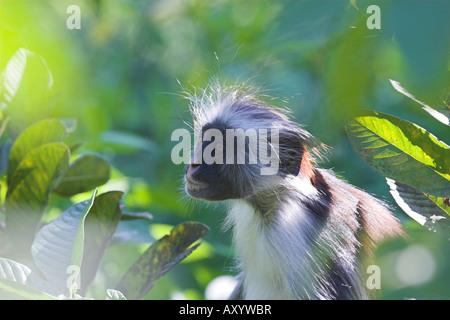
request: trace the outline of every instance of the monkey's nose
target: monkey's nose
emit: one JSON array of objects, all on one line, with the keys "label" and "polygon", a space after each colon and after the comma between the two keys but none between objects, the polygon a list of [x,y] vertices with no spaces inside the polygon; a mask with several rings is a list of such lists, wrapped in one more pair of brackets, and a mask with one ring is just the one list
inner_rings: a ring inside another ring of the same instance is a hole
[{"label": "monkey's nose", "polygon": [[192,163],[188,165],[186,169],[186,174],[187,174],[191,175],[195,173],[200,166],[200,164]]}]

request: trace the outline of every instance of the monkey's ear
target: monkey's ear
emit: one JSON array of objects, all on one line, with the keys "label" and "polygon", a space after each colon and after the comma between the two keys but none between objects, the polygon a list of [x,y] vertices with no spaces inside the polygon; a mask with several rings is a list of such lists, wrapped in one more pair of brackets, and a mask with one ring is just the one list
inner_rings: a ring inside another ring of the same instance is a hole
[{"label": "monkey's ear", "polygon": [[309,179],[314,186],[315,184],[315,173],[313,163],[313,158],[311,154],[306,147],[303,151],[302,158],[299,173],[302,177]]},{"label": "monkey's ear", "polygon": [[284,173],[284,174],[296,176],[299,175],[310,180],[314,184],[314,175],[313,158],[311,154],[306,147],[302,145],[299,147],[290,149],[280,152],[280,156],[281,162],[280,167],[280,171]]},{"label": "monkey's ear", "polygon": [[302,160],[305,149],[303,145],[303,141],[298,137],[294,135],[289,135],[285,136],[281,135],[280,140],[279,156],[280,162],[279,169],[281,173],[288,175],[293,175],[295,176],[299,174],[301,167]]},{"label": "monkey's ear", "polygon": [[287,175],[291,175],[296,176],[300,173],[302,158],[301,152],[300,154],[298,150],[291,149],[280,152],[280,165],[279,170],[283,173]]}]

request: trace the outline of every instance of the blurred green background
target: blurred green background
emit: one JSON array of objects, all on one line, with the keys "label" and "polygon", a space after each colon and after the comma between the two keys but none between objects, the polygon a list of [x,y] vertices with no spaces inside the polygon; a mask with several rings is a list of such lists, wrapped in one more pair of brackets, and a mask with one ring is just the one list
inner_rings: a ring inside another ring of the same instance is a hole
[{"label": "blurred green background", "polygon": [[[203,299],[205,286],[215,277],[233,273],[233,252],[230,246],[230,233],[220,231],[225,209],[220,205],[205,206],[194,201],[183,201],[182,179],[185,167],[171,163],[170,152],[175,143],[169,139],[175,128],[187,128],[183,121],[190,121],[186,100],[180,95],[184,88],[205,87],[213,75],[226,83],[250,80],[278,98],[276,103],[290,107],[296,120],[319,139],[333,148],[321,166],[330,168],[350,182],[394,205],[384,178],[373,171],[353,152],[344,130],[344,124],[358,109],[365,108],[388,113],[418,124],[445,142],[449,142],[449,129],[426,114],[419,106],[392,89],[389,79],[397,80],[418,98],[432,106],[441,102],[449,86],[450,50],[450,3],[446,1],[376,1],[381,10],[381,30],[368,30],[366,8],[375,1],[76,1],[0,1],[1,5],[1,43],[0,70],[4,69],[7,62],[18,48],[23,47],[43,56],[53,76],[53,89],[35,101],[30,101],[25,110],[10,110],[16,132],[39,119],[52,117],[77,119],[77,128],[69,138],[70,143],[86,142],[77,152],[101,154],[114,168],[111,181],[99,191],[120,190],[125,192],[124,203],[128,210],[151,212],[154,218],[152,222],[137,221],[129,222],[136,231],[136,237],[125,243],[117,243],[108,250],[96,281],[98,293],[111,286],[154,238],[158,238],[179,222],[193,220],[207,224],[212,229],[198,250],[158,281],[145,299]],[[419,297],[423,293],[439,296],[448,291],[449,239],[420,229],[418,225],[394,206],[395,213],[410,230],[418,230],[418,245],[432,256],[433,266],[421,266],[432,275],[421,282],[386,281],[384,298]],[[402,251],[393,244],[384,253],[386,278],[395,277]],[[88,198],[81,194],[69,200],[53,196],[47,215],[49,220],[72,202]],[[81,30],[66,28],[67,6],[77,4],[81,10]],[[31,83],[39,88],[42,70],[36,70]]]}]

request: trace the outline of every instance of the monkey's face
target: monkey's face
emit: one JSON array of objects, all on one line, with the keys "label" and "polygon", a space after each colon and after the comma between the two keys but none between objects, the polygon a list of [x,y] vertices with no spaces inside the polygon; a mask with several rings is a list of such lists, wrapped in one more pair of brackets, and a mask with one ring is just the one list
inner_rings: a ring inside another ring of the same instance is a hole
[{"label": "monkey's face", "polygon": [[245,198],[255,195],[265,195],[266,191],[280,185],[286,177],[298,176],[307,141],[311,140],[311,135],[295,123],[290,121],[287,115],[280,109],[274,108],[255,98],[251,91],[246,91],[241,88],[224,88],[219,86],[210,88],[212,92],[205,91],[201,97],[194,96],[188,97],[192,102],[191,109],[194,122],[194,130],[199,133],[200,138],[194,150],[194,156],[186,170],[185,179],[187,193],[193,197],[212,201]]},{"label": "monkey's face", "polygon": [[[246,198],[279,183],[287,175],[296,175],[300,164],[302,143],[298,140],[292,141],[291,137],[286,136],[285,131],[279,131],[264,128],[257,130],[252,128],[240,129],[231,128],[221,123],[213,122],[203,126],[201,137],[194,150],[194,156],[185,172],[186,191],[190,196],[206,200],[215,201]],[[292,145],[296,146],[298,150],[294,149]]]},{"label": "monkey's face", "polygon": [[233,159],[230,159],[230,154],[225,153],[226,147],[226,130],[222,127],[216,127],[210,125],[202,127],[202,140],[198,142],[194,150],[194,156],[186,169],[185,175],[186,191],[191,197],[214,201],[242,198],[249,193],[242,186],[241,180],[242,173],[238,174],[237,170],[244,170],[244,164],[236,164],[236,151],[232,155]]}]

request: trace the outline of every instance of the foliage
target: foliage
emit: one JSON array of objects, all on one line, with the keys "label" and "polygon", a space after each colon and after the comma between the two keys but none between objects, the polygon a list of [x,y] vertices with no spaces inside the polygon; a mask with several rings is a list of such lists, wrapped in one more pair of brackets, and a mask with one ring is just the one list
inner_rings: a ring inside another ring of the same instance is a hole
[{"label": "foliage", "polygon": [[[105,250],[111,239],[120,218],[119,200],[121,195],[113,192],[103,194],[97,197],[95,191],[91,199],[70,207],[54,220],[40,229],[32,245],[31,250],[34,266],[38,271],[34,272],[28,266],[6,258],[0,258],[0,298],[39,299],[82,298],[77,292],[85,292],[93,278],[97,268],[87,268],[83,266],[97,266]],[[162,261],[152,259],[153,255],[144,254],[124,275],[117,286],[120,290],[107,290],[107,299],[135,299],[139,298],[151,289],[151,284],[194,250],[200,243],[191,248],[188,247],[206,233],[208,228],[201,224],[192,222],[186,222],[175,227],[168,238],[161,239],[156,244],[149,247],[148,252],[153,252],[164,248],[163,254],[159,255]],[[117,217],[114,222],[108,221],[99,221],[112,211]],[[93,232],[99,225],[109,237]],[[103,245],[99,246],[95,242],[101,240]],[[88,255],[83,254],[84,250],[90,250]],[[114,206],[116,210],[107,210]],[[139,294],[133,294],[137,289]]]},{"label": "foliage", "polygon": [[[358,154],[375,170],[387,178],[387,182],[391,189],[391,193],[398,204],[404,211],[421,224],[445,226],[448,233],[450,225],[449,221],[450,211],[449,201],[450,195],[450,147],[427,131],[415,124],[389,115],[376,112],[368,112],[368,114],[356,118],[347,124],[346,129],[353,147]],[[444,113],[440,113],[427,105],[426,111],[432,115],[439,115],[448,126],[448,117]],[[397,90],[401,87],[398,82],[392,82]],[[402,88],[401,93],[408,93]],[[415,100],[413,96],[409,94],[407,95]],[[447,115],[449,110],[447,106]]]},{"label": "foliage", "polygon": [[[391,194],[398,205],[403,211],[420,224],[429,230],[440,233],[438,240],[445,248],[450,232],[450,147],[426,130],[415,124],[386,114],[371,111],[350,121],[346,126],[347,133],[354,149],[363,160],[372,168],[385,177]],[[422,274],[410,274],[409,278],[404,276],[403,281],[421,285],[421,289],[414,288],[411,292],[406,293],[402,288],[389,292],[390,298],[398,298],[397,294],[403,295],[412,294],[414,298],[429,299],[449,299],[450,295],[446,287],[437,282],[425,285],[421,282],[427,282],[428,273],[435,268],[435,261],[429,253],[428,249],[419,245],[425,238],[418,233],[413,233],[416,241],[412,246],[397,240],[392,242],[401,250],[400,257],[407,256],[404,268],[408,268],[407,264],[415,260],[417,265],[427,265],[424,269],[416,269]],[[424,106],[423,110],[444,124],[449,125],[449,108],[445,103],[437,109],[422,103],[404,89],[399,82],[391,80],[393,87],[399,92]],[[434,252],[443,258],[442,265],[448,265],[449,258],[444,248],[443,252]],[[444,279],[446,276],[444,270],[438,270]],[[386,254],[386,248],[382,247],[379,251]],[[392,264],[386,268],[396,268]]]},{"label": "foliage", "polygon": [[[184,223],[173,228],[170,233],[159,240],[146,250],[139,259],[121,279],[116,287],[128,297],[134,299],[141,298],[153,285],[156,279],[167,272],[174,265],[183,259],[199,246],[200,243],[190,248],[190,245],[205,234],[207,230],[204,225],[191,223]],[[153,261],[153,268],[148,268],[148,261]]]},{"label": "foliage", "polygon": [[[122,216],[121,199],[124,192],[110,191],[97,196],[97,187],[106,183],[110,177],[110,165],[97,155],[83,155],[70,164],[71,149],[63,142],[71,130],[63,120],[47,119],[32,124],[24,129],[13,141],[10,148],[1,150],[9,153],[8,162],[2,163],[6,178],[6,193],[4,207],[0,207],[5,218],[0,235],[0,256],[10,256],[27,261],[29,265],[4,257],[0,257],[0,298],[38,299],[83,298],[80,294],[85,294],[95,276],[105,251],[110,244]],[[185,222],[175,227],[170,234],[153,244],[125,274],[117,286],[123,291],[107,290],[107,299],[139,298],[149,291],[155,281],[188,255],[200,245],[189,246],[207,233],[208,229],[205,225],[193,222]],[[4,87],[2,101],[3,109],[7,113],[11,103],[17,103],[19,88],[23,86],[22,78],[27,79],[28,57],[36,55],[28,50],[19,49],[3,71],[1,79]],[[47,224],[42,225],[42,218],[53,193],[68,197],[96,188],[90,199],[71,206]],[[127,218],[146,218],[146,214],[128,215]],[[2,124],[1,134],[5,133],[9,120]],[[46,66],[42,57],[38,62]],[[51,75],[49,70],[45,75]]]}]

